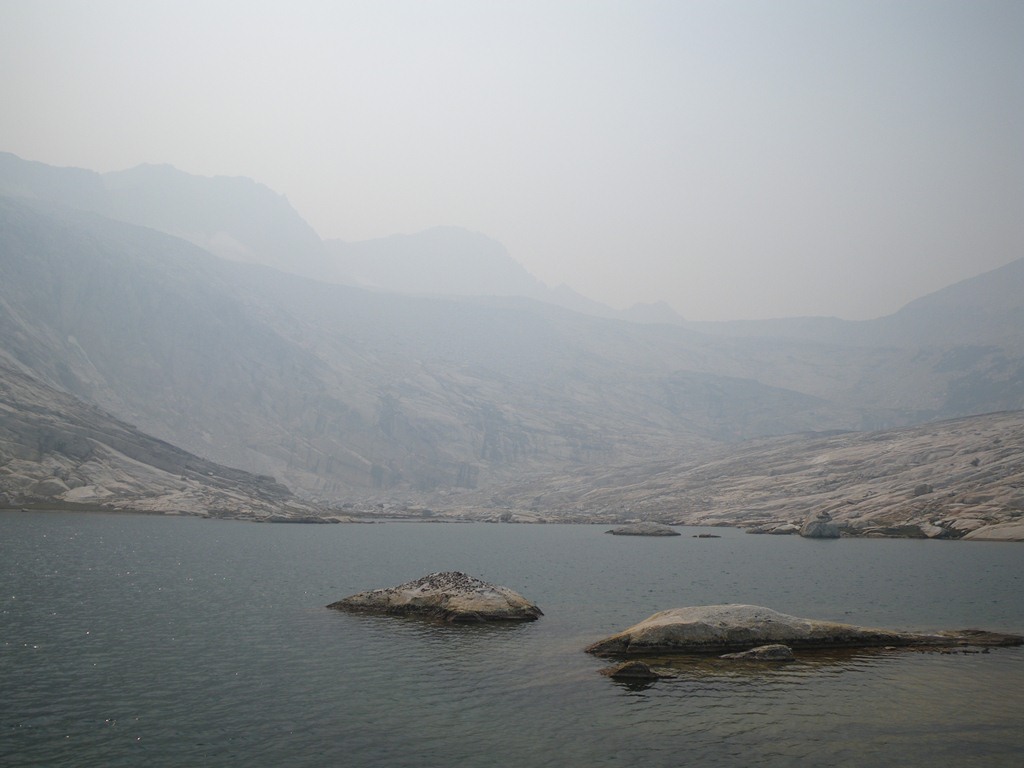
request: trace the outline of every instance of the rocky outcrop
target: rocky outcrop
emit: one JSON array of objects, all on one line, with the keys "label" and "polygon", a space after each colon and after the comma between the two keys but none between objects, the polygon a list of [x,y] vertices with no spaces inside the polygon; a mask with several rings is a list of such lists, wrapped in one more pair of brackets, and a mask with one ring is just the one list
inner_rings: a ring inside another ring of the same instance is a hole
[{"label": "rocky outcrop", "polygon": [[625,630],[597,642],[586,648],[587,652],[601,656],[633,656],[646,654],[738,652],[769,644],[784,644],[794,649],[817,649],[898,646],[946,646],[967,643],[975,645],[1024,645],[1024,637],[977,631],[952,632],[937,634],[912,633],[794,617],[760,606],[731,604],[676,608],[660,612]]},{"label": "rocky outcrop", "polygon": [[840,538],[840,528],[832,519],[830,514],[826,512],[819,512],[818,514],[805,521],[799,532],[802,537],[809,538],[816,538],[825,539]]},{"label": "rocky outcrop", "polygon": [[660,523],[648,522],[641,522],[622,526],[606,531],[609,534],[623,536],[677,536],[681,535],[680,533],[669,526]]},{"label": "rocky outcrop", "polygon": [[438,572],[397,586],[368,591],[349,596],[326,607],[345,611],[400,615],[416,615],[451,622],[521,621],[532,621],[543,615],[540,609],[521,595],[506,587],[490,584],[461,572]]}]

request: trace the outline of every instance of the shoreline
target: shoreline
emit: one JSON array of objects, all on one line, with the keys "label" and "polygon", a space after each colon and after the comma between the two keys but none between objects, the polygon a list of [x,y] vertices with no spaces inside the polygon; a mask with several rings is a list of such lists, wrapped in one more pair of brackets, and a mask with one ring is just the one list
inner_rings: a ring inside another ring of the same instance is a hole
[{"label": "shoreline", "polygon": [[[477,519],[466,517],[376,515],[372,513],[290,517],[272,515],[264,517],[220,515],[189,511],[159,511],[74,502],[47,503],[34,502],[13,505],[9,503],[0,505],[0,513],[11,512],[31,514],[53,512],[84,514],[101,514],[176,517],[185,517],[232,522],[282,525],[319,525],[352,524],[360,525],[395,523],[460,525],[476,523],[490,525],[545,525],[600,526],[624,524],[624,521],[610,522],[605,520],[583,521],[578,519],[564,520],[543,518],[524,520]],[[990,538],[950,538],[909,535],[855,535],[844,529],[840,539],[961,541],[997,543],[1022,543],[1024,537]],[[737,529],[748,535],[772,536],[766,533],[745,531],[749,526],[741,522],[708,524],[675,522],[667,524],[674,528],[695,529]],[[691,538],[715,538],[695,535]],[[794,533],[797,538],[810,538]]]}]

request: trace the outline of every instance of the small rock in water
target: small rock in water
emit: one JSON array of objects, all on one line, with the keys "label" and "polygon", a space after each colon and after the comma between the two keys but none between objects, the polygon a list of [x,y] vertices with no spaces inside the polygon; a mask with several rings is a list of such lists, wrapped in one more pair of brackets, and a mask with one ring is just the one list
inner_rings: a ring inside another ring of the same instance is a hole
[{"label": "small rock in water", "polygon": [[785,662],[795,661],[795,657],[792,650],[789,646],[782,644],[771,644],[756,647],[746,651],[721,655],[722,659],[757,661],[762,661]]},{"label": "small rock in water", "polygon": [[450,622],[532,621],[544,614],[540,609],[521,595],[506,587],[490,584],[461,572],[437,572],[401,585],[358,593],[331,604],[326,607],[339,610],[400,615],[418,615]]},{"label": "small rock in water", "polygon": [[627,661],[612,667],[601,670],[601,674],[615,679],[628,680],[655,680],[667,677],[672,677],[673,675],[657,671],[644,662],[638,661]]},{"label": "small rock in water", "polygon": [[660,523],[646,522],[641,522],[622,526],[605,532],[609,534],[623,536],[677,536],[681,535],[680,533],[669,526]]}]

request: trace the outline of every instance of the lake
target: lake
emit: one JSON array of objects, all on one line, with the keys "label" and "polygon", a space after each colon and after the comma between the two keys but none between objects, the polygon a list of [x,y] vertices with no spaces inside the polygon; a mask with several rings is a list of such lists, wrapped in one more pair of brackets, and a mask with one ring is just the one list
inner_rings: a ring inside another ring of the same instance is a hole
[{"label": "lake", "polygon": [[[710,603],[751,603],[802,616],[913,630],[980,628],[1024,633],[1024,545],[1014,543],[845,539],[828,541],[749,535],[733,529],[713,529],[722,538],[692,538],[706,529],[682,529],[680,538],[608,537],[599,526],[398,523],[357,525],[268,525],[171,517],[11,511],[0,513],[0,762],[5,766],[635,766],[921,765],[1018,766],[1024,751],[1024,649],[1014,648],[973,655],[880,651],[809,657],[790,665],[734,666],[704,660],[680,665],[678,678],[643,686],[621,684],[598,674],[609,662],[582,653],[585,646],[665,608]],[[444,626],[407,619],[354,615],[327,610],[324,605],[354,592],[396,584],[441,570],[458,570],[512,588],[541,606],[546,615],[536,622],[509,626]]]}]

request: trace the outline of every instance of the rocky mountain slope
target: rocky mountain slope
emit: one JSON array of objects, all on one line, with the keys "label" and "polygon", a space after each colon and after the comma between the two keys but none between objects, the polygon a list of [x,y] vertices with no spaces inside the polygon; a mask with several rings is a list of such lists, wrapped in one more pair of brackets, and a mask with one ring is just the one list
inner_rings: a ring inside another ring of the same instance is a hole
[{"label": "rocky mountain slope", "polygon": [[322,512],[296,500],[287,489],[273,480],[215,464],[151,437],[95,408],[0,363],[0,506],[24,506],[94,508],[256,519],[291,519],[318,515]]},{"label": "rocky mountain slope", "polygon": [[1024,411],[975,416],[914,427],[876,432],[788,436],[754,440],[687,461],[664,461],[589,470],[571,475],[552,475],[542,481],[505,488],[500,498],[508,519],[601,520],[610,522],[631,519],[698,525],[736,525],[756,528],[761,532],[794,532],[806,519],[826,512],[849,535],[1024,540]]}]

